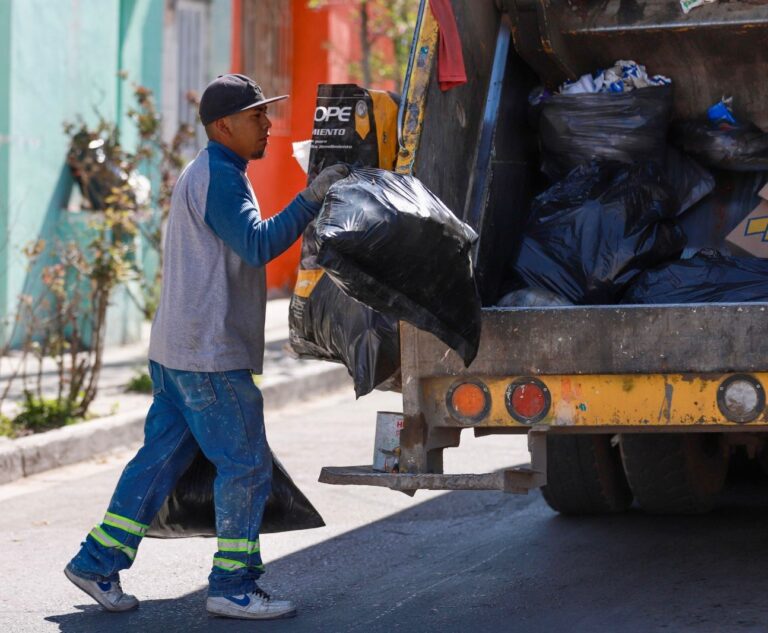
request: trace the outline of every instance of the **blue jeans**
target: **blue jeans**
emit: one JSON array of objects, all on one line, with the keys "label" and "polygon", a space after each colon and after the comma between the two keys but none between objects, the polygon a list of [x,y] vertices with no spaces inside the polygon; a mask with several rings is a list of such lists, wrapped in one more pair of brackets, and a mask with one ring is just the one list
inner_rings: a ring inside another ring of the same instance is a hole
[{"label": "blue jeans", "polygon": [[255,590],[257,578],[264,572],[259,545],[259,530],[265,505],[271,486],[272,462],[264,427],[262,394],[253,383],[250,371],[242,370],[210,373],[172,370],[150,360],[154,399],[146,419],[144,444],[123,471],[103,521],[89,533],[79,552],[68,565],[79,576],[99,581],[117,581],[119,571],[130,567],[147,528],[178,480],[192,462],[198,447],[217,469],[214,492],[218,546],[209,580],[209,596],[239,595]]}]

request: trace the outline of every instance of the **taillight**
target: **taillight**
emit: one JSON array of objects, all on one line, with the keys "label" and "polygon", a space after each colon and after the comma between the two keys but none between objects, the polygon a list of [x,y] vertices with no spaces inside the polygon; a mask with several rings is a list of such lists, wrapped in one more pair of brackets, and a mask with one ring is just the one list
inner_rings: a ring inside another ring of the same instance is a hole
[{"label": "taillight", "polygon": [[448,392],[446,400],[448,408],[452,415],[462,421],[469,423],[477,423],[489,414],[491,402],[489,390],[483,383],[476,381],[467,381],[454,384]]},{"label": "taillight", "polygon": [[728,420],[739,423],[751,422],[756,419],[765,408],[765,394],[761,383],[751,376],[742,374],[730,376],[724,380],[718,388],[717,397],[718,408]]},{"label": "taillight", "polygon": [[516,421],[527,424],[533,424],[545,418],[549,411],[551,404],[551,396],[549,390],[543,382],[535,378],[524,378],[511,383],[507,389],[505,398],[507,410]]}]

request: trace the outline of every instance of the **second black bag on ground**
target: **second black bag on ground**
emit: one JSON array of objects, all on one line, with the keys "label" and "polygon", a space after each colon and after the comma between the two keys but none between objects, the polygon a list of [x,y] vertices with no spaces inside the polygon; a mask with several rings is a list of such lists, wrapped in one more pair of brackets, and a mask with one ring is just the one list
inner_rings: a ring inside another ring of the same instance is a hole
[{"label": "second black bag on ground", "polygon": [[470,251],[477,234],[459,219],[415,177],[372,168],[354,169],[349,177],[335,184],[329,191],[316,222],[317,262],[346,294],[390,317],[406,321],[435,335],[457,352],[467,365],[474,359],[479,344],[481,304],[475,284]]},{"label": "second black bag on ground", "polygon": [[[214,483],[217,468],[199,451],[166,500],[150,526],[146,536],[160,538],[211,537],[216,536],[214,496]],[[262,534],[315,528],[326,525],[318,512],[298,488],[278,460],[272,454],[272,488],[266,503],[260,530]]]},{"label": "second black bag on ground", "polygon": [[625,287],[642,271],[679,256],[685,245],[685,236],[674,220],[680,204],[656,164],[648,162],[629,165],[613,162],[593,163],[575,169],[564,179],[537,197],[534,201],[519,253],[513,264],[512,278],[517,280],[518,285],[548,290],[575,304],[610,304],[619,301]]}]

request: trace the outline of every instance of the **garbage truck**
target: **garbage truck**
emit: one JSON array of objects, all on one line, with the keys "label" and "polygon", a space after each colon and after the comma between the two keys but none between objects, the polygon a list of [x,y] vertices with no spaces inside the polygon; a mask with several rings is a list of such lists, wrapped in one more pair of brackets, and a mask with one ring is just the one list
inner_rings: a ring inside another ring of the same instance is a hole
[{"label": "garbage truck", "polygon": [[[501,260],[516,249],[533,197],[542,190],[537,138],[529,120],[529,93],[538,85],[556,86],[621,59],[635,60],[674,81],[674,118],[695,118],[725,95],[733,95],[742,113],[762,129],[768,129],[768,46],[768,4],[743,1],[704,3],[685,14],[679,2],[664,0],[452,0],[469,83],[443,93],[437,81],[438,25],[426,0],[421,1],[399,115],[397,172],[414,174],[480,235],[472,258],[483,306],[480,352],[468,368],[435,336],[400,323],[403,417],[395,472],[377,472],[369,466],[327,466],[319,478],[326,483],[382,486],[412,494],[415,490],[494,490],[521,493],[540,487],[549,506],[563,514],[621,513],[634,502],[651,513],[700,513],[709,509],[724,485],[731,455],[764,456],[768,426],[765,391],[768,381],[768,309],[767,303],[722,303],[494,308],[503,279]],[[462,435],[527,434],[531,464],[490,473],[444,473],[442,451],[458,446]]]}]

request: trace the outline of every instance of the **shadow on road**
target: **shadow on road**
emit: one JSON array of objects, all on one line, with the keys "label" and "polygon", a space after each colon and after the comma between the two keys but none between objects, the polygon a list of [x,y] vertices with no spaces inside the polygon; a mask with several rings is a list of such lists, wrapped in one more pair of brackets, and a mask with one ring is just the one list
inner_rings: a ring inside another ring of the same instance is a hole
[{"label": "shadow on road", "polygon": [[80,613],[47,617],[65,633],[212,631],[259,630],[300,632],[459,631],[478,633],[486,631],[603,631],[613,633],[661,631],[765,631],[768,627],[768,597],[763,590],[768,556],[768,508],[764,491],[742,486],[728,494],[711,515],[691,517],[653,517],[634,511],[614,517],[563,518],[550,511],[537,493],[524,498],[493,493],[449,493],[270,563],[265,587],[277,595],[293,598],[300,608],[297,619],[260,623],[209,618],[204,610],[204,590],[174,600],[147,600],[136,613],[108,614],[93,606],[81,607]]}]

